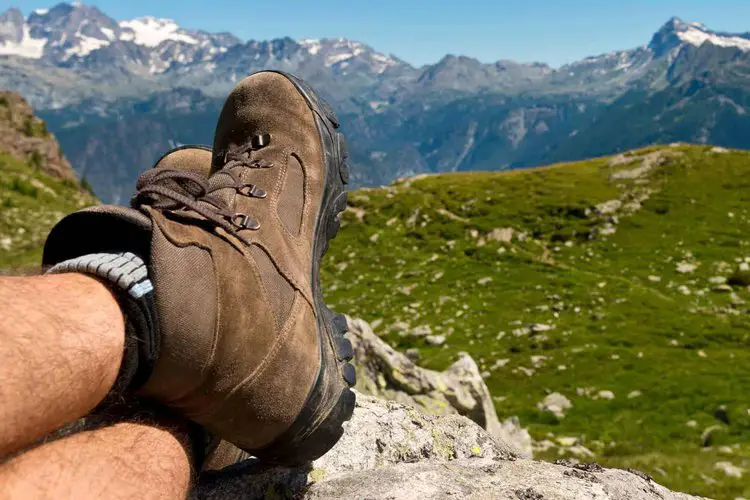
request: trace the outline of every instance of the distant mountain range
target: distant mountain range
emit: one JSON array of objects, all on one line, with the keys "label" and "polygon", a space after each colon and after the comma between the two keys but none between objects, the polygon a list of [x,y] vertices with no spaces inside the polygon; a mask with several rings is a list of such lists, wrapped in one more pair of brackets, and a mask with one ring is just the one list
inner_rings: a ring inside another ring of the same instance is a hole
[{"label": "distant mountain range", "polygon": [[645,46],[588,58],[556,69],[540,63],[526,64],[503,60],[489,65],[468,57],[448,55],[435,64],[418,68],[359,42],[344,39],[244,41],[228,33],[211,33],[183,29],[171,20],[147,18],[117,22],[92,5],[60,4],[25,17],[15,8],[0,15],[0,87],[19,92],[28,99],[58,137],[68,158],[105,201],[124,201],[132,189],[134,178],[167,148],[178,143],[210,143],[222,100],[237,81],[250,72],[266,68],[288,70],[310,81],[338,110],[350,139],[354,181],[358,185],[377,185],[403,176],[426,172],[509,169],[611,153],[657,142],[707,142],[734,147],[750,147],[748,108],[750,104],[750,34],[715,33],[702,25],[671,18]]}]

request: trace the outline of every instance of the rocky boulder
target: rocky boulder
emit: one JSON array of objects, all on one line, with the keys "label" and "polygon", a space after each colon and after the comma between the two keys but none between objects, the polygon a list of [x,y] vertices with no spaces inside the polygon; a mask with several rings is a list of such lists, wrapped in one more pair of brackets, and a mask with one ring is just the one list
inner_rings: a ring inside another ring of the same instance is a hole
[{"label": "rocky boulder", "polygon": [[192,496],[193,500],[292,498],[315,499],[434,499],[451,498],[540,500],[545,499],[658,499],[663,500],[696,498],[667,490],[641,472],[605,469],[595,464],[553,464],[517,458],[510,447],[495,438],[467,418],[457,415],[433,416],[421,412],[412,407],[359,394],[354,416],[345,426],[344,436],[328,454],[311,464],[295,468],[267,467],[251,459],[220,471],[205,474]]},{"label": "rocky boulder", "polygon": [[461,353],[458,360],[443,373],[418,367],[410,358],[393,348],[377,336],[369,324],[361,319],[347,318],[349,325],[348,337],[354,346],[357,371],[357,390],[363,393],[413,406],[429,414],[438,415],[458,414],[468,417],[501,441],[513,448],[518,456],[532,458],[532,439],[515,417],[499,422],[491,395],[474,360],[467,353]]}]

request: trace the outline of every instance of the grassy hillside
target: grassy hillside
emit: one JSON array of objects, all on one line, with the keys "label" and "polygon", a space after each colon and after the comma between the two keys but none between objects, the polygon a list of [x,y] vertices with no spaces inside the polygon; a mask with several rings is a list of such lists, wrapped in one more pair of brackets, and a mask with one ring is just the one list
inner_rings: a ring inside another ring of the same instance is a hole
[{"label": "grassy hillside", "polygon": [[[670,488],[720,498],[750,497],[750,210],[750,153],[717,151],[709,147],[676,146],[650,148],[618,156],[524,171],[429,176],[401,181],[387,188],[359,190],[350,194],[350,208],[343,214],[343,228],[326,259],[323,281],[334,309],[370,320],[377,331],[401,349],[418,348],[423,366],[442,370],[463,350],[480,362],[501,417],[518,415],[537,441],[537,458],[568,458],[642,470]],[[38,264],[46,231],[64,214],[96,201],[73,181],[55,178],[16,158],[0,153],[0,269],[25,270]],[[560,418],[538,406],[550,393],[562,393],[572,404]]]},{"label": "grassy hillside", "polygon": [[53,225],[67,213],[97,202],[96,198],[90,194],[86,183],[80,183],[69,163],[62,153],[56,138],[48,132],[46,123],[37,117],[27,102],[19,95],[6,91],[0,91],[0,272],[29,272],[37,268],[41,260],[42,247],[47,234]]},{"label": "grassy hillside", "polygon": [[[419,348],[423,366],[444,369],[463,350],[480,362],[500,416],[517,415],[539,443],[537,457],[551,459],[566,457],[643,470],[670,488],[720,498],[750,497],[750,251],[750,153],[713,150],[709,147],[674,146],[644,149],[620,156],[508,173],[476,173],[421,177],[400,182],[386,188],[361,190],[350,195],[350,208],[343,216],[344,229],[332,245],[323,277],[333,308],[372,321],[379,332],[401,349]],[[538,408],[538,403],[556,391],[573,403],[562,418]]]},{"label": "grassy hillside", "polygon": [[66,214],[78,209],[96,203],[95,198],[80,187],[77,181],[70,179],[60,179],[47,174],[37,167],[24,162],[0,150],[0,272],[16,272],[36,269],[41,261],[41,250],[47,234],[54,224]]}]

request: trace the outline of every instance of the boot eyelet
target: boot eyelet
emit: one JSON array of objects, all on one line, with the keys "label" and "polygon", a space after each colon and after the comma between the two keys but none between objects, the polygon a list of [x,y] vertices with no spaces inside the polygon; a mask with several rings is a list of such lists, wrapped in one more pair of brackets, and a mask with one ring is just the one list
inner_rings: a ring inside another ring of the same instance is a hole
[{"label": "boot eyelet", "polygon": [[263,189],[251,184],[240,187],[238,191],[239,193],[249,197],[260,198],[266,198],[267,192]]},{"label": "boot eyelet", "polygon": [[234,215],[231,219],[231,223],[239,230],[244,229],[256,230],[260,228],[259,222],[251,218],[246,214],[239,213]]},{"label": "boot eyelet", "polygon": [[271,134],[264,133],[252,137],[251,142],[251,147],[254,149],[260,149],[268,145],[271,139]]}]

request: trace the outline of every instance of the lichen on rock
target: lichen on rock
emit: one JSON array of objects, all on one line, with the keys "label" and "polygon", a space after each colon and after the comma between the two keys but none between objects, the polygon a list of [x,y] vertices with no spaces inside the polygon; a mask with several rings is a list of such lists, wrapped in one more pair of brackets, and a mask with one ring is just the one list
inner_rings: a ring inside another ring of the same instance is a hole
[{"label": "lichen on rock", "polygon": [[628,471],[605,469],[595,464],[547,463],[517,458],[509,447],[489,434],[472,421],[460,415],[435,416],[422,413],[413,407],[359,394],[352,420],[345,424],[344,436],[332,450],[312,464],[295,468],[269,467],[252,460],[235,465],[222,471],[206,474],[192,495],[193,500],[236,499],[257,500],[269,498],[284,499],[409,499],[468,498],[480,499],[513,498],[596,500],[642,499],[687,500],[695,497],[670,492],[646,476]]}]

